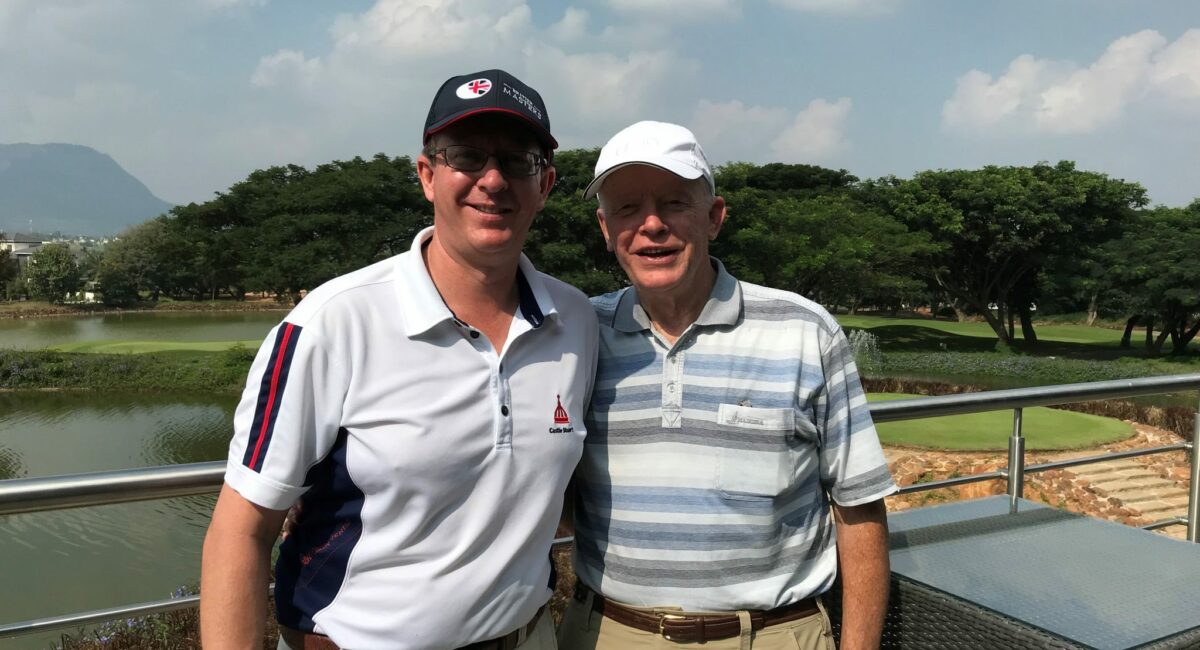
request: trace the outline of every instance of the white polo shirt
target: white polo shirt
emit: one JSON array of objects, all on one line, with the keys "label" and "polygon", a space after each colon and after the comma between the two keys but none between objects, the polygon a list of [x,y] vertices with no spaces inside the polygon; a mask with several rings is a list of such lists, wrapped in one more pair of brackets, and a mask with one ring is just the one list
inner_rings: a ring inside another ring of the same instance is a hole
[{"label": "white polo shirt", "polygon": [[225,481],[245,498],[266,508],[286,509],[304,495],[300,525],[282,546],[276,566],[277,615],[282,625],[328,635],[338,646],[354,648],[447,648],[500,636],[525,624],[552,594],[551,544],[561,510],[563,491],[580,456],[585,432],[584,417],[596,363],[597,325],[593,310],[581,291],[536,271],[523,255],[519,267],[520,312],[514,317],[504,350],[496,352],[484,335],[454,318],[429,277],[419,249],[433,235],[430,227],[417,236],[410,251],[331,281],[310,293],[269,335],[256,356],[236,417]]}]

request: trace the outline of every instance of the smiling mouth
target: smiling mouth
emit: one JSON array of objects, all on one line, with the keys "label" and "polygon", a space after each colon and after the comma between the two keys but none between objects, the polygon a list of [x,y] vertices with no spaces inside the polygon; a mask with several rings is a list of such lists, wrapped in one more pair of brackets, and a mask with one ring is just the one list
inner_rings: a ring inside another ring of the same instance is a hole
[{"label": "smiling mouth", "polygon": [[670,256],[676,253],[678,251],[673,248],[647,248],[641,250],[636,253],[637,256],[649,259],[662,259]]},{"label": "smiling mouth", "polygon": [[508,208],[502,208],[498,206],[492,206],[470,205],[470,207],[483,214],[495,216],[502,216],[512,211]]}]

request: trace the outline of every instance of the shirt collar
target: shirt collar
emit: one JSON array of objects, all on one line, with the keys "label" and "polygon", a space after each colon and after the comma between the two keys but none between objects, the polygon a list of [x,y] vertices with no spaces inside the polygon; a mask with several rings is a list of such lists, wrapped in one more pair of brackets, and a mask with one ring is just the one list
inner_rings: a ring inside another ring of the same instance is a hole
[{"label": "shirt collar", "polygon": [[[405,335],[413,339],[441,323],[455,320],[455,316],[445,303],[430,276],[422,255],[422,248],[433,235],[434,225],[422,230],[414,239],[409,251],[395,258],[394,279],[397,297],[403,307],[401,311]],[[518,262],[517,281],[520,314],[533,329],[540,328],[549,315],[557,315],[557,310],[541,276],[522,252]]]},{"label": "shirt collar", "polygon": [[[718,259],[709,257],[716,272],[716,279],[708,300],[694,323],[698,326],[716,326],[736,324],[742,313],[743,302],[740,285],[734,277],[727,272],[723,265]],[[613,320],[613,328],[619,331],[631,333],[649,330],[651,326],[651,320],[640,302],[636,288],[631,287],[620,297]]]}]

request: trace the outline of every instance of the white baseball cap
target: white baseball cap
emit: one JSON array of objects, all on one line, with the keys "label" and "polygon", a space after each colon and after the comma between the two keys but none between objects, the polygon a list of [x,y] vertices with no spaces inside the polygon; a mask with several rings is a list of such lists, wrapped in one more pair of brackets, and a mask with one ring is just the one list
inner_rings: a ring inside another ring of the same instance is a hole
[{"label": "white baseball cap", "polygon": [[613,172],[628,165],[643,164],[658,167],[689,180],[704,177],[715,195],[715,186],[713,173],[702,149],[691,131],[679,125],[653,121],[641,121],[627,127],[612,137],[602,148],[595,169],[595,178],[585,189],[584,198],[590,198],[596,195],[604,181]]}]

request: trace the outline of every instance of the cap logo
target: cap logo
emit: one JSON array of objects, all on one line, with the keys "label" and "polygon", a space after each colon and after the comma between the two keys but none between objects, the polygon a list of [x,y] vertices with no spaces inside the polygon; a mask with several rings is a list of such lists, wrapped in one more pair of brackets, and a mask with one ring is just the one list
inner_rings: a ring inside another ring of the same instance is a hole
[{"label": "cap logo", "polygon": [[475,99],[487,94],[492,89],[492,83],[488,79],[480,78],[465,83],[458,87],[455,94],[461,99]]}]

